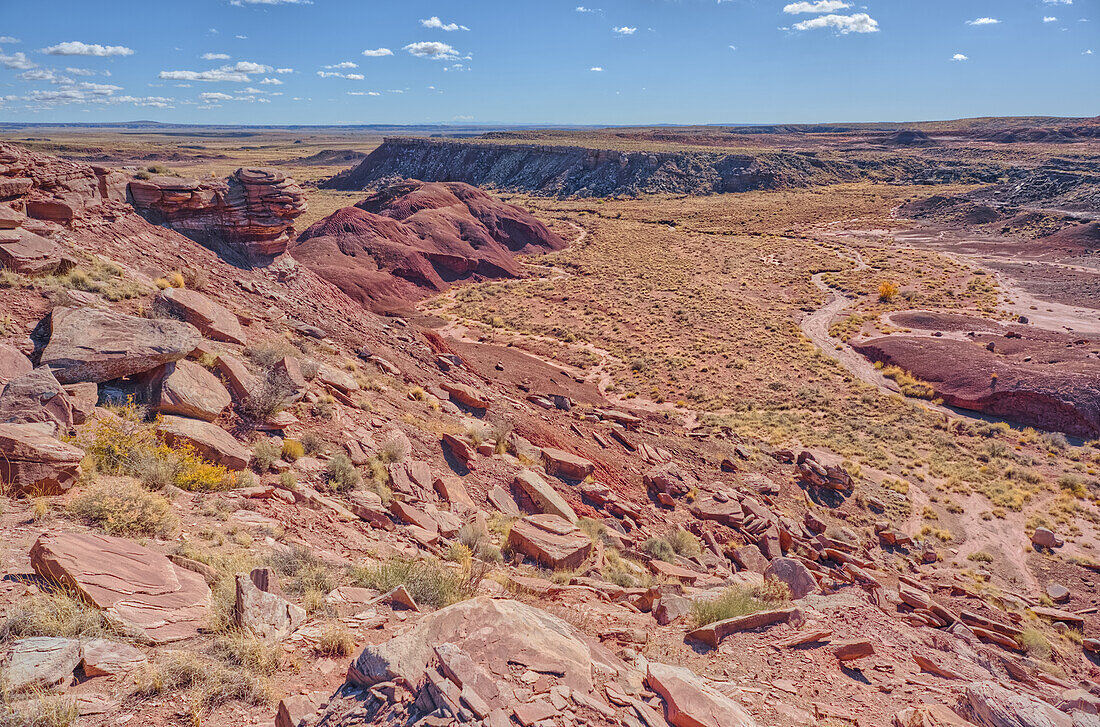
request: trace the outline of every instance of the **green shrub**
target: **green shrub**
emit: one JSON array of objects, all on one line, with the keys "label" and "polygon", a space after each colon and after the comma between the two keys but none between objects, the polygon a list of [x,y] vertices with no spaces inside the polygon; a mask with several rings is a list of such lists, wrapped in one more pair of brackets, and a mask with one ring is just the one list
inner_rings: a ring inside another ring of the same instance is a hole
[{"label": "green shrub", "polygon": [[369,566],[354,569],[352,575],[358,585],[387,592],[403,584],[418,604],[439,608],[464,599],[472,595],[461,578],[434,560],[415,560],[399,557],[393,557]]},{"label": "green shrub", "polygon": [[253,447],[253,456],[254,464],[258,471],[262,473],[269,471],[273,463],[280,457],[281,451],[280,449],[271,438],[262,438]]},{"label": "green shrub", "polygon": [[126,536],[145,535],[166,538],[175,534],[179,528],[180,522],[166,497],[149,492],[136,481],[128,478],[116,478],[106,481],[98,482],[80,493],[69,505],[69,513],[101,528],[109,534]]},{"label": "green shrub", "polygon": [[643,551],[653,557],[663,561],[671,563],[675,561],[676,553],[672,546],[668,542],[663,539],[653,537],[648,539],[642,546]]},{"label": "green shrub", "polygon": [[158,437],[154,424],[146,421],[144,413],[131,399],[126,405],[115,409],[117,416],[97,419],[81,442],[96,471],[112,475],[128,475],[137,478],[150,488],[159,489],[171,484],[189,491],[210,491],[228,489],[235,485],[235,476],[224,467],[207,462],[188,445],[172,447]]},{"label": "green shrub", "polygon": [[361,478],[359,473],[347,456],[343,454],[337,454],[328,461],[326,469],[326,481],[330,488],[338,492],[346,492],[352,490],[360,484]]},{"label": "green shrub", "polygon": [[683,529],[678,529],[665,536],[665,539],[676,554],[687,557],[698,556],[701,552],[701,545],[699,539],[691,533]]},{"label": "green shrub", "polygon": [[301,442],[290,439],[285,439],[281,450],[282,458],[290,462],[294,462],[305,455],[305,449]]},{"label": "green shrub", "polygon": [[301,436],[300,441],[306,454],[313,455],[323,452],[328,445],[328,443],[322,434],[314,431],[307,431]]},{"label": "green shrub", "polygon": [[[789,599],[789,589],[784,597],[783,590],[766,582],[764,586],[756,588],[741,586],[730,586],[718,598],[711,600],[697,600],[692,603],[691,616],[696,628],[722,620],[747,615],[776,607]],[[785,584],[778,584],[786,589]]]},{"label": "green shrub", "polygon": [[62,590],[55,589],[19,598],[0,619],[0,642],[35,636],[43,636],[73,638],[80,637],[96,638],[107,634],[107,625],[99,611],[70,596]]}]

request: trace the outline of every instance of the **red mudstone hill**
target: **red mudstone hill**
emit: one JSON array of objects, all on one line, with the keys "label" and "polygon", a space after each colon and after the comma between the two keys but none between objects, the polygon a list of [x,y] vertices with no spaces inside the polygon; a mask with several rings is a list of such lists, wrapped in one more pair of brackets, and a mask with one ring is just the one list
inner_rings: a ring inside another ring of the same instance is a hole
[{"label": "red mudstone hill", "polygon": [[873,361],[897,365],[932,385],[936,396],[949,405],[1002,417],[1027,425],[1086,438],[1100,436],[1100,361],[1093,352],[1096,343],[1042,330],[1029,335],[1025,326],[1004,327],[1013,336],[1001,335],[977,328],[962,341],[956,338],[898,335],[883,336],[852,344],[853,348]]},{"label": "red mudstone hill", "polygon": [[516,277],[523,273],[515,254],[548,252],[565,248],[566,242],[526,211],[498,200],[465,183],[427,183],[409,179],[385,188],[352,207],[343,208],[305,230],[291,248],[292,256],[371,310],[391,310],[407,307],[408,303],[447,288],[450,283],[462,279]]}]

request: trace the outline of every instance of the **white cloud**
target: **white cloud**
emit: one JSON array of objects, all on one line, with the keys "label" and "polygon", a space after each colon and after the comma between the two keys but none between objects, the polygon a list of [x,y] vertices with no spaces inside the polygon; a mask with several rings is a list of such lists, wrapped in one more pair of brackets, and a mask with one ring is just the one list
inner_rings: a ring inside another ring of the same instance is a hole
[{"label": "white cloud", "polygon": [[421,19],[419,22],[424,28],[439,29],[449,32],[460,30],[466,31],[470,30],[467,26],[454,23],[445,23],[436,15],[426,19]]},{"label": "white cloud", "polygon": [[1090,49],[1083,51],[1084,56],[1085,55],[1093,55],[1093,51]]},{"label": "white cloud", "polygon": [[623,25],[625,26],[613,27],[612,30],[613,32],[620,35],[632,35],[636,32],[637,28]]},{"label": "white cloud", "polygon": [[1045,23],[1057,22],[1057,17],[1053,16],[1044,16],[1042,20]]},{"label": "white cloud", "polygon": [[154,96],[138,97],[126,95],[112,98],[112,103],[129,103],[137,106],[161,108],[175,108],[171,105],[175,102],[175,98]]},{"label": "white cloud", "polygon": [[997,19],[989,17],[980,17],[973,20],[966,21],[966,25],[977,26],[999,24],[1001,21]]},{"label": "white cloud", "polygon": [[228,71],[233,71],[248,74],[273,72],[272,66],[245,61],[241,61],[232,65],[222,66],[219,70]]},{"label": "white cloud", "polygon": [[602,9],[590,8],[583,6],[577,6],[575,9],[576,12],[581,13],[602,13]]},{"label": "white cloud", "polygon": [[[26,70],[16,76],[22,80],[31,81],[47,81],[56,82],[60,79],[53,70],[41,69]],[[71,79],[65,79],[63,80],[71,81]]]},{"label": "white cloud", "polygon": [[784,6],[783,12],[789,14],[814,13],[828,13],[847,8],[852,6],[842,0],[818,0],[815,2],[795,2]]},{"label": "white cloud", "polygon": [[159,78],[166,80],[191,81],[214,82],[229,82],[248,83],[250,80],[249,76],[243,73],[222,70],[192,71],[180,70],[182,71],[162,71],[158,74]]},{"label": "white cloud", "polygon": [[601,72],[604,70],[603,67],[598,66],[594,66],[589,69],[592,72]]},{"label": "white cloud", "polygon": [[1043,0],[1043,4],[1054,5],[1072,5],[1074,0]]},{"label": "white cloud", "polygon": [[879,30],[878,23],[866,13],[857,13],[850,15],[842,15],[830,14],[795,23],[792,27],[796,30],[801,31],[823,28],[835,28],[840,34],[859,33],[873,33]]},{"label": "white cloud", "polygon": [[[88,69],[79,68],[73,67],[66,67],[65,70],[67,73],[80,76],[93,76],[96,72],[92,70]],[[109,75],[109,72],[105,72],[104,71],[105,75]]]},{"label": "white cloud", "polygon": [[367,49],[362,52],[362,55],[368,57],[375,57],[392,56],[393,52],[388,48],[382,47],[375,49]]},{"label": "white cloud", "polygon": [[0,36],[0,44],[16,44],[21,42],[21,40],[17,38],[10,36]]},{"label": "white cloud", "polygon": [[325,69],[349,69],[358,68],[358,64],[353,62],[347,61],[331,65],[324,66]]},{"label": "white cloud", "polygon": [[229,60],[230,58],[229,54],[220,53],[216,53],[208,52],[199,57],[204,60]]},{"label": "white cloud", "polygon": [[294,68],[276,68],[274,72],[278,74],[289,74],[294,72]]},{"label": "white cloud", "polygon": [[317,71],[317,75],[322,78],[340,78],[350,80],[364,80],[365,77],[361,74],[352,73],[350,74],[346,74],[334,71]]},{"label": "white cloud", "polygon": [[346,95],[355,96],[378,96],[382,95],[378,92],[372,91],[348,91]]},{"label": "white cloud", "polygon": [[448,44],[436,41],[421,41],[408,44],[402,48],[413,56],[438,60],[453,60],[458,58],[460,54],[455,48]]},{"label": "white cloud", "polygon": [[965,61],[969,60],[968,56],[961,53],[957,53],[952,56],[952,61]]},{"label": "white cloud", "polygon": [[312,4],[312,0],[230,0],[230,5],[240,7],[256,5],[268,6],[285,5],[308,5]]},{"label": "white cloud", "polygon": [[211,102],[223,100],[233,100],[234,97],[228,94],[219,92],[205,92],[200,94],[200,99],[206,102]]},{"label": "white cloud", "polygon": [[731,45],[728,46],[729,49],[734,51],[738,50],[736,46],[731,44]]},{"label": "white cloud", "polygon": [[260,82],[261,85],[283,85],[284,82],[276,78],[269,77],[267,78],[263,78]]},{"label": "white cloud", "polygon": [[0,53],[0,66],[10,69],[21,70],[28,70],[37,67],[37,64],[29,60],[25,54],[21,52],[17,52],[8,56]]},{"label": "white cloud", "polygon": [[122,56],[129,56],[134,54],[134,50],[124,46],[106,46],[98,44],[90,44],[77,41],[68,41],[41,49],[43,53],[50,55],[67,56],[95,56],[99,57]]}]

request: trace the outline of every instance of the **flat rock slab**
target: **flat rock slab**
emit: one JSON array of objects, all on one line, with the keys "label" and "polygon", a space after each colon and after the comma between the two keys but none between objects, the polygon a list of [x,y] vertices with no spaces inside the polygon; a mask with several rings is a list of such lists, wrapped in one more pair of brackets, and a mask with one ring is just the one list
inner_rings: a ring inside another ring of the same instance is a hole
[{"label": "flat rock slab", "polygon": [[81,649],[81,659],[85,675],[89,677],[104,676],[129,673],[146,664],[148,660],[143,653],[129,644],[102,639],[93,639],[82,644]]},{"label": "flat rock slab", "polygon": [[577,515],[564,499],[544,480],[536,473],[530,470],[523,470],[516,474],[514,481],[515,486],[527,495],[541,513],[556,515],[574,524],[578,520]]},{"label": "flat rock slab", "polygon": [[32,567],[39,576],[73,590],[86,602],[101,609],[107,619],[132,637],[153,643],[164,643],[193,637],[206,620],[210,606],[210,591],[202,575],[177,566],[165,556],[143,547],[132,541],[93,533],[48,533],[39,537],[30,552]]},{"label": "flat rock slab", "polygon": [[756,727],[756,722],[743,707],[708,685],[691,670],[650,661],[646,678],[647,685],[661,696],[665,704],[666,720],[675,727]]},{"label": "flat rock slab", "polygon": [[66,685],[71,681],[74,669],[80,664],[80,642],[74,639],[47,637],[33,637],[15,641],[5,661],[5,686],[16,692]]},{"label": "flat rock slab", "polygon": [[583,480],[595,470],[592,462],[584,458],[565,451],[553,448],[542,448],[542,458],[545,469],[549,475],[569,480]]},{"label": "flat rock slab", "polygon": [[593,545],[591,539],[568,521],[555,515],[544,514],[525,517],[513,524],[509,534],[508,542],[511,547],[527,555],[546,567],[557,570],[575,568],[583,563],[592,549]]},{"label": "flat rock slab", "polygon": [[800,612],[797,608],[785,608],[762,611],[715,622],[691,631],[686,635],[687,639],[702,642],[715,649],[723,639],[733,633],[754,629],[790,621]]},{"label": "flat rock slab", "polygon": [[247,466],[252,454],[249,450],[223,429],[207,421],[169,415],[161,417],[157,429],[170,445],[177,446],[184,444],[192,446],[198,454],[212,462],[234,470],[242,470]]},{"label": "flat rock slab", "polygon": [[192,325],[176,320],[146,319],[102,309],[56,307],[51,314],[51,333],[49,342],[42,353],[40,364],[51,366],[58,381],[64,384],[86,381],[99,383],[149,371],[162,365],[180,360],[196,348],[202,340],[199,331]]},{"label": "flat rock slab", "polygon": [[157,301],[187,322],[195,326],[205,336],[213,340],[242,345],[246,343],[245,335],[237,318],[232,312],[200,292],[184,288],[169,288],[157,293]]},{"label": "flat rock slab", "polygon": [[2,229],[0,233],[0,265],[17,273],[29,275],[42,275],[56,272],[61,262],[61,249],[55,242],[24,229]]}]

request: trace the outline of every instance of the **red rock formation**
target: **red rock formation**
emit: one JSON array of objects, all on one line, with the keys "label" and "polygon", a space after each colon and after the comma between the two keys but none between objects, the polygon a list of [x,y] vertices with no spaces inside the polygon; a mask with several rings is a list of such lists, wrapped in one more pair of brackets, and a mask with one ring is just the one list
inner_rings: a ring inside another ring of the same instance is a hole
[{"label": "red rock formation", "polygon": [[120,202],[126,199],[126,176],[120,172],[101,167],[67,161],[48,155],[32,152],[14,145],[0,144],[0,200],[13,200],[8,205],[36,220],[44,220],[70,226],[84,209],[112,201]]},{"label": "red rock formation", "polygon": [[481,190],[462,183],[428,183],[410,180],[385,188],[353,207],[341,209],[304,231],[291,249],[294,257],[368,307],[376,310],[398,308],[431,292],[443,290],[454,280],[476,278],[517,277],[522,271],[514,256],[518,253],[547,252],[564,248],[566,242],[524,210],[498,201]]},{"label": "red rock formation", "polygon": [[[1011,331],[1022,337],[1009,337],[979,333],[966,340],[912,336],[884,336],[853,344],[853,348],[871,360],[899,366],[932,385],[935,395],[949,405],[1003,417],[1023,424],[1089,438],[1100,435],[1100,394],[1095,385],[1100,378],[1100,363],[1090,352],[1092,347],[1086,339],[1077,339],[1052,332],[1030,331],[1024,326],[1013,326]],[[986,348],[992,342],[993,350]]]},{"label": "red rock formation", "polygon": [[285,251],[293,230],[293,221],[307,209],[303,190],[290,178],[276,170],[265,168],[242,168],[223,181],[201,181],[177,177],[157,176],[147,180],[133,179],[128,186],[134,205],[142,214],[155,223],[164,224],[204,244],[222,244],[251,258],[273,257]]}]

